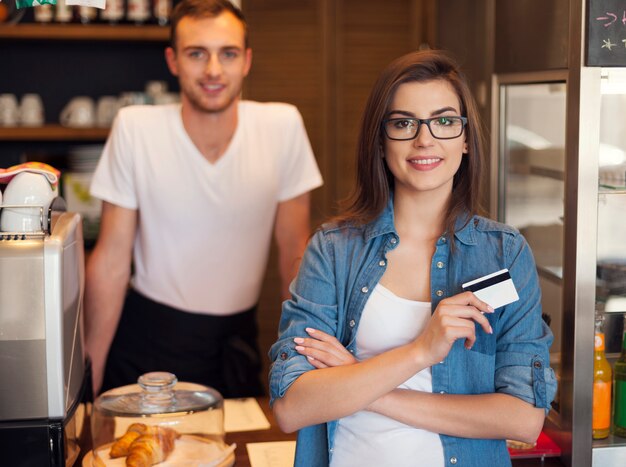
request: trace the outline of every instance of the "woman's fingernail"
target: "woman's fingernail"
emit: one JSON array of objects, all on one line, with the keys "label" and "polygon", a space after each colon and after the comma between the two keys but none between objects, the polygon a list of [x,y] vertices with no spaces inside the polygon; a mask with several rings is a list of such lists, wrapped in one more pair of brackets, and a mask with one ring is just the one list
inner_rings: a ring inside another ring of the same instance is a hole
[{"label": "woman's fingernail", "polygon": [[298,344],[302,344],[304,343],[304,339],[299,337],[297,337],[293,339],[294,342]]},{"label": "woman's fingernail", "polygon": [[[472,346],[468,344],[466,344],[465,347],[467,350],[471,350]],[[297,347],[296,348],[297,350]]]},{"label": "woman's fingernail", "polygon": [[493,334],[493,330],[491,326],[489,326],[488,334],[489,332],[489,334]]},{"label": "woman's fingernail", "polygon": [[487,308],[488,311],[492,313],[493,311],[494,313],[494,308],[492,306],[488,305]]},{"label": "woman's fingernail", "polygon": [[306,348],[302,346],[296,346],[295,349],[297,351],[302,351]]},{"label": "woman's fingernail", "polygon": [[305,331],[309,333],[314,333],[315,331],[315,329],[311,328],[305,328]]},{"label": "woman's fingernail", "polygon": [[316,359],[311,356],[307,356],[308,361],[309,360],[313,360],[312,361]]}]

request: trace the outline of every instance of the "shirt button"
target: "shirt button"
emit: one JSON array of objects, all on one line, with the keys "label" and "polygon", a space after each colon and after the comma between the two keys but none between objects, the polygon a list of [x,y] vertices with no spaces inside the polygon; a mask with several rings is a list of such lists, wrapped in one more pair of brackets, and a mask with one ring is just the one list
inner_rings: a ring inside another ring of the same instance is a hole
[{"label": "shirt button", "polygon": [[443,391],[440,391],[440,394],[445,394],[445,391],[441,390]]},{"label": "shirt button", "polygon": [[450,463],[454,465],[455,464],[457,463],[457,458],[455,457],[451,457],[450,459]]},{"label": "shirt button", "polygon": [[439,269],[442,269],[444,265],[444,263],[440,261],[436,263],[436,267]]},{"label": "shirt button", "polygon": [[386,262],[384,260],[380,260],[378,264],[382,267],[386,265]]},{"label": "shirt button", "polygon": [[437,290],[436,293],[437,296],[439,297],[443,296],[444,292],[441,290]]},{"label": "shirt button", "polygon": [[533,365],[535,369],[541,369],[542,367],[542,363],[538,361],[535,361]]},{"label": "shirt button", "polygon": [[363,286],[365,287],[362,287],[361,291],[363,292],[361,293],[367,293],[369,290],[367,286]]},{"label": "shirt button", "polygon": [[444,361],[440,361],[439,364],[443,364],[446,362]]},{"label": "shirt button", "polygon": [[351,349],[348,351],[352,354],[355,352],[353,351],[355,350]]},{"label": "shirt button", "polygon": [[349,325],[352,329],[356,324],[355,320],[350,320]]},{"label": "shirt button", "polygon": [[286,360],[288,356],[286,352],[282,352],[280,355],[280,357],[282,360]]},{"label": "shirt button", "polygon": [[397,239],[395,237],[390,240],[390,241],[392,244],[396,244],[397,243]]}]

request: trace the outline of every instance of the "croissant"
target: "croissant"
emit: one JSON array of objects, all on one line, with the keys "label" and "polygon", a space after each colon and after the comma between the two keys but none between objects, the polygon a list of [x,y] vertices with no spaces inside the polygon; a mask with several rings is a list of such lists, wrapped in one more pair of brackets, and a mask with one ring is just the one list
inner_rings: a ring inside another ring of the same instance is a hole
[{"label": "croissant", "polygon": [[141,435],[131,444],[128,455],[126,459],[126,467],[149,467],[164,461],[174,448],[174,443],[178,433],[172,430],[164,429],[162,433],[157,435]]},{"label": "croissant", "polygon": [[176,430],[170,428],[157,426],[150,426],[140,423],[134,423],[129,426],[125,434],[112,445],[109,456],[115,458],[127,456],[126,463],[127,466],[137,467],[150,466],[165,460],[174,447],[174,441],[181,436]]},{"label": "croissant", "polygon": [[130,446],[138,437],[144,434],[148,434],[149,427],[142,423],[132,423],[127,429],[126,433],[113,444],[110,451],[110,457],[113,458],[124,457],[128,455]]},{"label": "croissant", "polygon": [[115,442],[112,446],[109,454],[111,458],[115,458],[127,456],[129,453],[129,449],[131,445],[135,440],[141,436],[141,433],[129,429],[124,435]]},{"label": "croissant", "polygon": [[127,432],[136,432],[140,434],[148,434],[147,431],[149,427],[146,425],[142,423],[133,423],[127,428]]}]

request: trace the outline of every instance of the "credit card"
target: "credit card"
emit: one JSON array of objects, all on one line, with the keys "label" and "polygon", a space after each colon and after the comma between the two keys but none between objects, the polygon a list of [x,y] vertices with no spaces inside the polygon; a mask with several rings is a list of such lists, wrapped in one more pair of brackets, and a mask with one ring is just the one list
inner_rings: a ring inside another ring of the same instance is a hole
[{"label": "credit card", "polygon": [[517,301],[519,297],[510,275],[508,269],[504,269],[462,284],[462,288],[473,292],[477,297],[488,304],[495,309]]}]

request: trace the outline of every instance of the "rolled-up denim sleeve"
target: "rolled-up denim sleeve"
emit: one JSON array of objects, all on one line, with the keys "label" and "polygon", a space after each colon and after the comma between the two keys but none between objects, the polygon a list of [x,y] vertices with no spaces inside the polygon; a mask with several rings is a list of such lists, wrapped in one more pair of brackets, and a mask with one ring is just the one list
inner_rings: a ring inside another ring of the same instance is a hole
[{"label": "rolled-up denim sleeve", "polygon": [[500,315],[495,330],[497,337],[495,384],[496,392],[510,394],[548,412],[557,388],[555,375],[549,364],[549,349],[553,339],[553,334],[542,318],[541,293],[534,259],[529,246],[521,234],[510,235],[505,248],[505,255],[508,260],[510,274],[519,296],[519,300],[506,306]]},{"label": "rolled-up denim sleeve", "polygon": [[283,303],[277,341],[271,347],[269,353],[271,364],[269,377],[270,395],[270,405],[277,398],[283,397],[287,390],[300,375],[315,368],[295,350],[294,337],[308,337],[305,327],[311,327],[335,336],[337,332],[337,310],[333,260],[330,248],[326,247],[323,231],[318,231],[311,239],[303,257],[297,277],[290,286],[291,298]]}]

